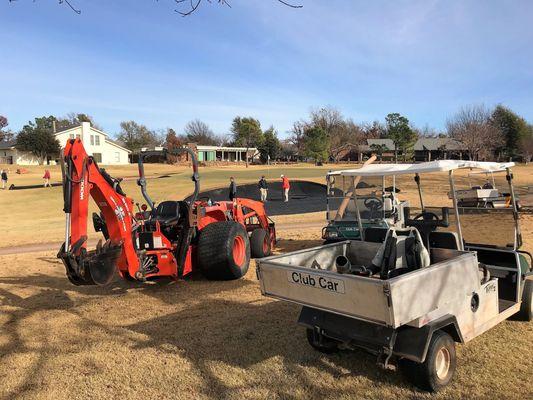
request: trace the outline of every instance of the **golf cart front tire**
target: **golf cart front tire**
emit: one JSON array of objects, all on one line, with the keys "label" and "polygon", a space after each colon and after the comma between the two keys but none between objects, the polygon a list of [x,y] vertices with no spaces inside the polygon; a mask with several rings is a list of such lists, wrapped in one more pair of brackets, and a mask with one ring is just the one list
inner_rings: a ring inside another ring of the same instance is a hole
[{"label": "golf cart front tire", "polygon": [[454,341],[450,335],[442,330],[439,330],[434,332],[430,341],[425,361],[421,363],[406,359],[401,359],[399,363],[400,368],[405,377],[414,385],[423,390],[431,392],[436,392],[447,386],[452,379],[456,368],[456,354]]},{"label": "golf cart front tire", "polygon": [[522,300],[521,307],[519,313],[519,317],[523,320],[528,322],[533,320],[533,280],[529,279],[524,280],[524,287],[522,293]]}]

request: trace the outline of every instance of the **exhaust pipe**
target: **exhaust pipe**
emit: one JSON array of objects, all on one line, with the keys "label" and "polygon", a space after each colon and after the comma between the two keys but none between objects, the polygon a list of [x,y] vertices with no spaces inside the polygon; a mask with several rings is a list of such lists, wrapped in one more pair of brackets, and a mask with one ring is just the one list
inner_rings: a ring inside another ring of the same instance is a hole
[{"label": "exhaust pipe", "polygon": [[347,257],[343,255],[339,255],[335,260],[335,266],[338,273],[343,274],[350,273],[351,271],[351,263]]}]

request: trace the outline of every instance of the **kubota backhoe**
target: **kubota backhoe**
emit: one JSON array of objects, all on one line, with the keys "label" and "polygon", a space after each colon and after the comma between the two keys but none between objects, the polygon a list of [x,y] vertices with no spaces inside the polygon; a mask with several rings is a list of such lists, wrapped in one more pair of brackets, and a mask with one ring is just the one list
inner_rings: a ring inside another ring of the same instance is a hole
[{"label": "kubota backhoe", "polygon": [[[276,240],[275,224],[268,218],[262,202],[241,198],[224,202],[213,202],[209,199],[198,200],[200,185],[196,155],[189,148],[180,148],[171,152],[164,150],[165,155],[187,152],[191,161],[193,170],[194,193],[189,201],[164,201],[156,205],[147,193],[143,159],[151,153],[141,153],[139,157],[139,178],[137,182],[147,203],[134,212],[134,201],[123,192],[119,180],[112,177],[103,169],[99,167],[95,159],[87,154],[80,139],[69,139],[61,155],[63,178],[64,210],[66,214],[66,228],[65,241],[58,254],[65,266],[68,279],[75,285],[104,285],[110,283],[118,273],[122,278],[142,281],[159,277],[181,278],[198,269],[208,279],[227,280],[240,278],[246,274],[251,256],[258,258],[270,255]],[[103,233],[105,244],[100,241],[95,250],[87,251],[87,234],[89,197],[93,198],[101,213],[92,215],[95,231]]]}]

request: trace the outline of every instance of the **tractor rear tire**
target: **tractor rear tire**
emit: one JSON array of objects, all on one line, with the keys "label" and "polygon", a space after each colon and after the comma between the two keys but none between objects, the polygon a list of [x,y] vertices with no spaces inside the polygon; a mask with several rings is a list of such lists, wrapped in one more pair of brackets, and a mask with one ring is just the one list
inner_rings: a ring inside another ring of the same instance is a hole
[{"label": "tractor rear tire", "polygon": [[209,224],[200,231],[197,254],[199,267],[203,275],[210,280],[231,280],[238,279],[245,275],[249,268],[250,256],[250,244],[247,232],[241,224],[233,221],[223,221]]},{"label": "tractor rear tire", "polygon": [[529,322],[533,320],[533,280],[528,279],[523,282],[524,286],[522,293],[522,300],[521,307],[519,312],[519,316],[521,320]]},{"label": "tractor rear tire", "polygon": [[262,258],[270,256],[272,252],[272,247],[270,237],[268,231],[261,228],[259,228],[252,231],[250,238],[251,256],[254,258]]}]

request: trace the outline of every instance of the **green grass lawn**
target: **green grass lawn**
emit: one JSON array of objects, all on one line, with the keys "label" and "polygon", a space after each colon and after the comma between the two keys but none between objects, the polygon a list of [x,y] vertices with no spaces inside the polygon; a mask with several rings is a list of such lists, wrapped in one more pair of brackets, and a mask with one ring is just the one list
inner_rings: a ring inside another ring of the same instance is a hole
[{"label": "green grass lawn", "polygon": [[[23,244],[63,240],[64,222],[62,191],[60,187],[10,191],[0,191],[0,208],[5,213],[2,222],[2,239],[1,247]],[[291,179],[303,179],[324,182],[326,173],[332,166],[317,167],[303,163],[302,165],[254,166],[247,168],[243,166],[223,167],[200,167],[201,190],[228,185],[230,176],[234,176],[238,184],[254,182],[264,175],[271,180],[278,179],[283,172]],[[190,179],[191,170],[185,166],[176,166],[160,164],[147,164],[145,170],[147,177],[172,173],[179,173],[166,178],[148,180],[148,191],[155,202],[181,199],[192,193],[193,185]],[[9,184],[22,185],[41,184],[44,167],[28,167],[29,174],[15,175],[13,167],[9,179]],[[135,177],[137,173],[137,165],[111,166],[106,169],[113,177]],[[134,178],[122,183],[122,189],[138,203],[144,201]],[[59,166],[50,167],[53,182],[60,181],[61,172]],[[91,202],[90,212],[96,211],[96,205]],[[90,226],[89,233],[93,230]]]}]

